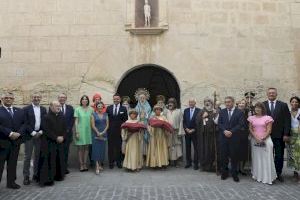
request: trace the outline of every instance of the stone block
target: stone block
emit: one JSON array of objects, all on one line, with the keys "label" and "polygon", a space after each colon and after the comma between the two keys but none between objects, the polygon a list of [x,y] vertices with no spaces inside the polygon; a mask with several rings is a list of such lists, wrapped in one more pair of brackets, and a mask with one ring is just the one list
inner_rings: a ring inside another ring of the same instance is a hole
[{"label": "stone block", "polygon": [[291,12],[292,14],[296,14],[300,15],[300,2],[298,3],[292,3],[290,4]]},{"label": "stone block", "polygon": [[179,33],[184,34],[195,34],[197,29],[196,28],[196,24],[180,24],[179,27]]},{"label": "stone block", "polygon": [[237,1],[226,1],[222,2],[222,8],[226,10],[235,10],[239,8],[239,2]]},{"label": "stone block", "polygon": [[[51,0],[37,0],[39,1],[35,1],[31,3],[31,7],[32,5],[36,5],[35,6],[36,11],[41,12],[55,12],[57,9],[57,1]],[[12,0],[14,1],[16,0]]]},{"label": "stone block", "polygon": [[256,12],[261,10],[261,4],[258,2],[249,2],[244,4],[246,4],[247,11],[251,11]]},{"label": "stone block", "polygon": [[[96,18],[96,13],[90,12],[77,12],[75,16],[75,24],[86,24],[90,25],[93,24],[97,24],[101,23],[96,19],[100,19],[98,18]],[[109,17],[108,17],[104,19],[102,19],[106,21],[106,23],[109,23],[110,20]],[[103,15],[101,12],[100,16],[101,16],[100,18],[104,16]]]},{"label": "stone block", "polygon": [[92,53],[88,51],[66,51],[64,52],[63,53],[63,62],[76,63],[82,63],[82,62],[84,63],[93,61],[92,60]]},{"label": "stone block", "polygon": [[277,7],[276,2],[264,2],[262,5],[262,10],[266,12],[276,12],[277,8],[276,10]]},{"label": "stone block", "polygon": [[69,24],[71,25],[75,23],[75,17],[73,12],[56,12],[56,13],[52,15],[51,20],[52,24],[59,24],[57,25],[65,24]]},{"label": "stone block", "polygon": [[228,22],[228,18],[229,18],[227,13],[225,12],[213,12],[208,14],[210,24],[211,23],[226,24]]},{"label": "stone block", "polygon": [[28,52],[30,51],[19,51],[21,52],[16,51],[12,53],[12,58],[14,62],[21,63],[35,63],[40,62],[40,52],[38,51]]},{"label": "stone block", "polygon": [[258,15],[254,16],[254,23],[258,25],[265,25],[269,23],[269,17],[266,15]]},{"label": "stone block", "polygon": [[53,62],[58,63],[62,61],[62,53],[58,51],[44,51],[42,52],[41,53],[41,62],[49,63],[50,61],[50,63]]},{"label": "stone block", "polygon": [[294,28],[300,28],[300,15],[293,15],[291,16],[292,22],[293,29]]},{"label": "stone block", "polygon": [[67,25],[43,25],[41,26],[31,26],[30,29],[30,35],[33,36],[65,36],[69,34],[69,26]]},{"label": "stone block", "polygon": [[75,11],[76,9],[75,10],[76,6],[76,0],[67,0],[69,1],[63,0],[57,0],[57,11],[63,11],[61,12],[71,11]]}]

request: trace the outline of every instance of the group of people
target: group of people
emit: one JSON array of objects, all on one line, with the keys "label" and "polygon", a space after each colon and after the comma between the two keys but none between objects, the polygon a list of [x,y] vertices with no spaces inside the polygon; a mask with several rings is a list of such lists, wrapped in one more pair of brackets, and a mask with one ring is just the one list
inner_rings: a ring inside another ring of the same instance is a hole
[{"label": "group of people", "polygon": [[243,100],[236,102],[234,98],[230,96],[225,97],[225,108],[220,108],[220,102],[215,99],[205,98],[203,109],[196,107],[196,99],[190,99],[188,108],[181,111],[175,98],[166,99],[161,95],[156,97],[157,102],[152,109],[149,103],[150,94],[145,88],[139,88],[134,95],[137,102],[136,106],[131,109],[129,97],[122,97],[118,94],[113,94],[113,104],[107,107],[103,102],[100,94],[95,94],[90,102],[89,96],[83,95],[76,109],[66,103],[68,97],[63,93],[59,94],[57,100],[50,103],[49,111],[40,104],[42,97],[40,93],[32,93],[32,104],[21,109],[13,106],[14,95],[8,91],[2,95],[2,105],[0,109],[0,178],[7,162],[7,188],[16,189],[21,187],[15,183],[17,163],[20,146],[24,142],[25,152],[23,170],[24,179],[23,184],[28,186],[31,182],[30,175],[31,162],[33,158],[33,173],[32,180],[43,186],[53,185],[55,181],[62,181],[69,172],[68,167],[69,148],[72,141],[78,148],[79,170],[84,172],[89,170],[89,163],[95,164],[95,174],[100,174],[104,167],[106,149],[108,149],[108,165],[111,170],[116,166],[131,171],[139,171],[144,167],[159,169],[164,169],[168,166],[177,167],[182,159],[184,141],[185,143],[186,160],[185,169],[193,166],[194,170],[198,170],[200,165],[201,171],[215,172],[221,175],[222,180],[228,179],[229,170],[235,183],[239,181],[239,174],[246,175],[245,164],[251,160],[251,168],[252,178],[259,182],[272,184],[276,179],[283,183],[282,171],[284,159],[284,148],[288,146],[288,166],[294,169],[294,179],[299,181],[300,159],[300,133],[299,129],[300,113],[300,99],[295,96],[290,99],[290,111],[287,104],[277,99],[277,88],[271,88],[267,90],[267,101],[253,104],[254,93],[248,91]]},{"label": "group of people", "polygon": [[42,186],[49,185],[53,185],[55,180],[62,181],[68,172],[67,168],[68,152],[69,146],[72,141],[73,115],[73,108],[65,103],[67,98],[65,94],[60,94],[57,100],[50,103],[49,111],[44,107],[40,105],[41,99],[41,94],[37,93],[32,93],[32,103],[24,108],[18,108],[13,105],[14,99],[13,93],[9,92],[5,92],[2,96],[2,105],[0,108],[0,177],[1,179],[6,161],[7,175],[7,188],[19,189],[20,185],[16,184],[16,173],[18,157],[21,143],[24,143],[25,151],[23,170],[24,179],[23,184],[30,185],[30,175],[31,161],[33,156],[33,173],[32,180],[37,182]]}]

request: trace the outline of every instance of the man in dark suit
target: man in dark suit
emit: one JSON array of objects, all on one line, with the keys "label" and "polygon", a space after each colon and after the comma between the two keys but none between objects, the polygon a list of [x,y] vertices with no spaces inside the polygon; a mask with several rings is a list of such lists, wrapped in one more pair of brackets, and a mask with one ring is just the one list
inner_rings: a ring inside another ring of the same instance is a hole
[{"label": "man in dark suit", "polygon": [[221,110],[219,114],[218,125],[219,130],[220,134],[220,139],[221,161],[221,179],[223,180],[227,179],[228,175],[228,169],[229,157],[231,162],[231,172],[234,182],[240,182],[237,174],[238,155],[239,139],[238,135],[241,131],[244,126],[245,128],[245,117],[243,113],[239,109],[234,107],[234,98],[230,96],[225,98],[225,102],[226,108]]},{"label": "man in dark suit", "polygon": [[2,97],[3,106],[0,107],[0,182],[1,180],[4,168],[5,162],[7,162],[7,188],[15,189],[19,189],[21,187],[15,183],[16,178],[16,174],[17,162],[19,153],[20,145],[23,141],[23,137],[26,132],[26,126],[24,118],[24,113],[22,109],[14,107],[12,105],[14,101],[14,96],[11,92],[6,92]]},{"label": "man in dark suit", "polygon": [[108,137],[108,152],[109,166],[111,170],[114,166],[115,161],[118,167],[118,168],[122,168],[122,163],[121,165],[122,160],[121,145],[122,145],[121,132],[121,126],[128,118],[127,110],[126,107],[125,107],[120,104],[121,100],[120,94],[116,94],[113,96],[113,100],[114,104],[109,106],[108,106],[106,111],[108,115],[109,120]]},{"label": "man in dark suit", "polygon": [[194,156],[194,160],[193,158],[194,166],[194,170],[198,170],[199,169],[198,162],[197,138],[196,129],[196,117],[200,109],[196,107],[196,100],[194,99],[190,99],[189,102],[189,107],[184,110],[183,122],[183,126],[185,133],[186,154],[186,164],[185,168],[190,168],[192,163],[191,154],[191,145],[193,142]]},{"label": "man in dark suit", "polygon": [[58,97],[58,100],[61,106],[61,111],[63,114],[66,122],[67,132],[66,137],[64,141],[64,150],[65,158],[66,174],[69,174],[68,166],[69,148],[73,140],[73,128],[75,119],[74,118],[74,108],[70,105],[66,104],[67,99],[67,95],[65,93],[61,93]]},{"label": "man in dark suit", "polygon": [[25,145],[25,152],[23,170],[24,181],[23,182],[24,185],[29,185],[30,183],[30,167],[33,150],[34,150],[34,157],[33,174],[33,178],[31,178],[35,181],[39,181],[37,180],[38,166],[38,162],[40,151],[40,137],[43,133],[44,130],[43,125],[43,121],[44,117],[47,113],[46,107],[40,106],[41,97],[42,99],[41,94],[37,93],[33,93],[31,97],[32,97],[32,104],[25,107],[24,108],[25,122],[27,126],[27,131]]},{"label": "man in dark suit", "polygon": [[287,104],[281,101],[277,100],[277,89],[275,88],[270,88],[267,90],[267,94],[268,100],[264,102],[264,104],[267,110],[267,114],[273,118],[274,122],[272,128],[271,137],[273,142],[275,155],[274,161],[277,174],[277,178],[280,182],[284,181],[282,176],[281,175],[283,166],[284,158],[283,160],[284,154],[285,142],[289,141],[290,134],[291,120],[291,116]]}]

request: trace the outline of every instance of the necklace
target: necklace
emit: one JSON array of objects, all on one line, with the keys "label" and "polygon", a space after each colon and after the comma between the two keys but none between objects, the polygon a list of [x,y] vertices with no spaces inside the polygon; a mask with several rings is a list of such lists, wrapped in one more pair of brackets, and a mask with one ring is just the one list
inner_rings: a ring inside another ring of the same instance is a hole
[{"label": "necklace", "polygon": [[291,113],[294,118],[295,118],[298,113],[298,110],[292,110]]}]

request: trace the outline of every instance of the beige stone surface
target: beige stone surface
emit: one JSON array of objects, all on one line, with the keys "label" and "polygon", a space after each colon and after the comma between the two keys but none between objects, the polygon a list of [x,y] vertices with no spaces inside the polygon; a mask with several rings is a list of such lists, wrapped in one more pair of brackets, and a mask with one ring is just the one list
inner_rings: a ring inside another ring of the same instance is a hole
[{"label": "beige stone surface", "polygon": [[300,93],[300,2],[296,0],[284,0],[280,1],[268,0],[261,1],[255,0],[162,0],[160,7],[160,25],[170,28],[161,35],[143,36],[132,35],[125,31],[125,25],[131,27],[134,14],[134,0],[121,1],[117,0],[1,0],[0,4],[0,44],[2,51],[2,56],[0,60],[0,92],[6,89],[15,91],[17,98],[17,104],[28,104],[30,91],[39,90],[43,92],[43,103],[47,104],[51,100],[56,98],[58,92],[67,92],[71,103],[76,105],[81,94],[91,95],[97,91],[101,92],[106,103],[111,102],[111,96],[115,91],[120,79],[131,69],[136,66],[147,63],[157,64],[173,73],[180,86],[183,105],[187,104],[187,99],[192,95],[201,101],[206,96],[211,96],[215,90],[221,99],[226,95],[233,95],[240,99],[246,90],[255,90],[258,94],[258,100],[264,99],[266,88],[271,86],[279,88],[280,99],[287,100],[291,95]]}]

